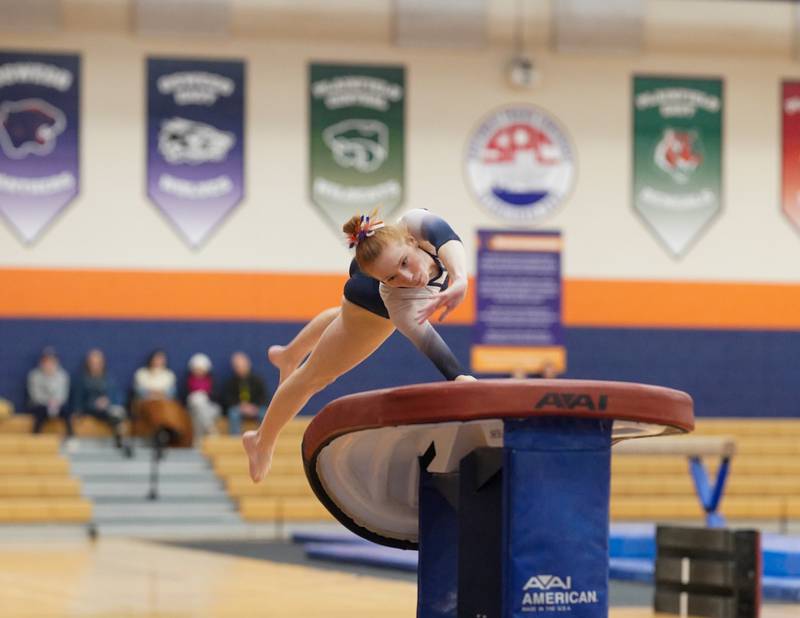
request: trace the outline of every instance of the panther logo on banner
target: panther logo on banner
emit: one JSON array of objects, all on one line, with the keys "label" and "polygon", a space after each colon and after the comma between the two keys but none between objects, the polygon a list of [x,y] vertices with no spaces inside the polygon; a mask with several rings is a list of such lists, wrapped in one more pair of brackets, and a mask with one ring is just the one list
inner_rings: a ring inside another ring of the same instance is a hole
[{"label": "panther logo on banner", "polygon": [[57,108],[40,99],[27,99],[15,102],[7,101],[0,104],[0,146],[7,157],[15,159],[21,159],[31,154],[45,156],[54,150],[57,138],[66,128],[66,118],[63,112]]},{"label": "panther logo on banner", "polygon": [[540,221],[554,212],[563,202],[574,184],[575,168],[573,150],[565,132],[554,119],[540,109],[531,106],[504,108],[494,113],[482,122],[469,141],[466,159],[466,172],[469,186],[482,205],[507,220]]},{"label": "panther logo on banner", "polygon": [[33,244],[78,195],[80,182],[79,132],[80,116],[80,56],[68,54],[41,54],[0,52],[0,215],[24,244]]}]

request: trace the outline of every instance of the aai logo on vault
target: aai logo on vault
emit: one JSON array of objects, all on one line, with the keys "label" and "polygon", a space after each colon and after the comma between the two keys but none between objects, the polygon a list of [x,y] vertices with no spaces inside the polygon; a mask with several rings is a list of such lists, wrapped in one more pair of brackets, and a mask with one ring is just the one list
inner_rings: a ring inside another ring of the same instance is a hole
[{"label": "aai logo on vault", "polygon": [[469,185],[481,204],[505,219],[536,222],[550,215],[564,200],[574,183],[575,169],[573,149],[564,130],[544,111],[532,106],[516,106],[502,109],[492,114],[481,123],[469,141],[466,158],[466,171]]}]

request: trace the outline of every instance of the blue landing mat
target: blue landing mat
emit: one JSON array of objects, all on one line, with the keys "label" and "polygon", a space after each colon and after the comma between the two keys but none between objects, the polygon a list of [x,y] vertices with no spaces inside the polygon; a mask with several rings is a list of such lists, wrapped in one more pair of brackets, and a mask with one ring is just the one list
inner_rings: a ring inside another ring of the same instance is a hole
[{"label": "blue landing mat", "polygon": [[[307,557],[340,562],[382,567],[414,572],[417,567],[417,552],[407,551],[375,545],[347,531],[320,533],[300,533],[293,535],[293,542],[304,544]],[[655,550],[655,526],[650,524],[616,525],[611,526],[609,543],[610,563],[610,577],[615,580],[651,583],[653,578]],[[800,538],[771,534],[763,534],[762,542],[764,573],[762,582],[764,599],[800,602]]]},{"label": "blue landing mat", "polygon": [[377,566],[413,572],[417,571],[418,559],[418,552],[386,547],[367,542],[361,543],[345,543],[309,543],[305,545],[305,549],[307,557],[371,566]]},{"label": "blue landing mat", "polygon": [[[765,533],[762,537],[762,549],[763,573],[764,577],[800,578],[800,537],[793,537],[784,535]],[[609,551],[610,558],[625,558],[654,560],[656,551],[655,538],[655,525],[649,524],[613,524],[610,528]]]}]

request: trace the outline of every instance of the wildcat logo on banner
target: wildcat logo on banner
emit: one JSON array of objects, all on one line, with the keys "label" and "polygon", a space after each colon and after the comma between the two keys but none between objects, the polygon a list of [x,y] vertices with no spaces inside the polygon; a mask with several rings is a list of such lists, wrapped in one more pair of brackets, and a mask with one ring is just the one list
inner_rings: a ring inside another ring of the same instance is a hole
[{"label": "wildcat logo on banner", "polygon": [[75,55],[0,53],[0,212],[24,244],[33,243],[66,206],[79,194],[79,119],[80,57]]},{"label": "wildcat logo on banner", "polygon": [[721,210],[721,128],[723,101],[721,80],[712,80],[646,77],[635,77],[633,92],[634,126],[634,208],[674,256],[682,256]]},{"label": "wildcat logo on banner", "polygon": [[367,212],[379,206],[382,218],[386,218],[404,201],[404,134],[405,72],[403,67],[312,64],[309,69],[310,141],[310,199],[337,228],[355,212]]},{"label": "wildcat logo on banner", "polygon": [[782,89],[783,114],[782,133],[782,185],[782,209],[787,218],[800,231],[800,82],[784,82]]},{"label": "wildcat logo on banner", "polygon": [[148,63],[148,159],[147,191],[150,198],[191,246],[195,248],[201,245],[241,201],[244,195],[243,153],[244,149],[244,63],[239,61],[220,61],[149,58]]},{"label": "wildcat logo on banner", "polygon": [[481,204],[506,220],[541,221],[562,204],[574,183],[575,166],[572,148],[564,130],[546,113],[532,106],[516,106],[495,112],[482,122],[470,139],[466,157],[466,169],[469,186]]}]

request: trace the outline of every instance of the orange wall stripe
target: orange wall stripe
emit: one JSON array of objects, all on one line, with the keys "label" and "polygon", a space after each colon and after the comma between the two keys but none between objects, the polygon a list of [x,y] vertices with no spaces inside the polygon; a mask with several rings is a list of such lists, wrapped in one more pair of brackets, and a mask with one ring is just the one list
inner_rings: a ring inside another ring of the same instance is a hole
[{"label": "orange wall stripe", "polygon": [[56,317],[77,318],[85,317],[155,319],[307,320],[322,309],[339,303],[345,276],[210,272],[38,270],[0,270],[0,316]]},{"label": "orange wall stripe", "polygon": [[[0,316],[9,317],[144,319],[209,319],[306,321],[321,310],[339,302],[346,277],[342,275],[220,272],[0,269]],[[800,284],[764,284],[599,280],[570,279],[564,282],[564,323],[569,326],[605,327],[710,328],[785,330],[800,330]],[[474,318],[473,284],[469,297],[446,321],[451,324],[470,324]]]},{"label": "orange wall stripe", "polygon": [[800,330],[800,284],[756,284],[732,283],[575,280],[569,280],[564,283],[563,318],[565,324],[571,326],[684,328],[786,330]]}]

